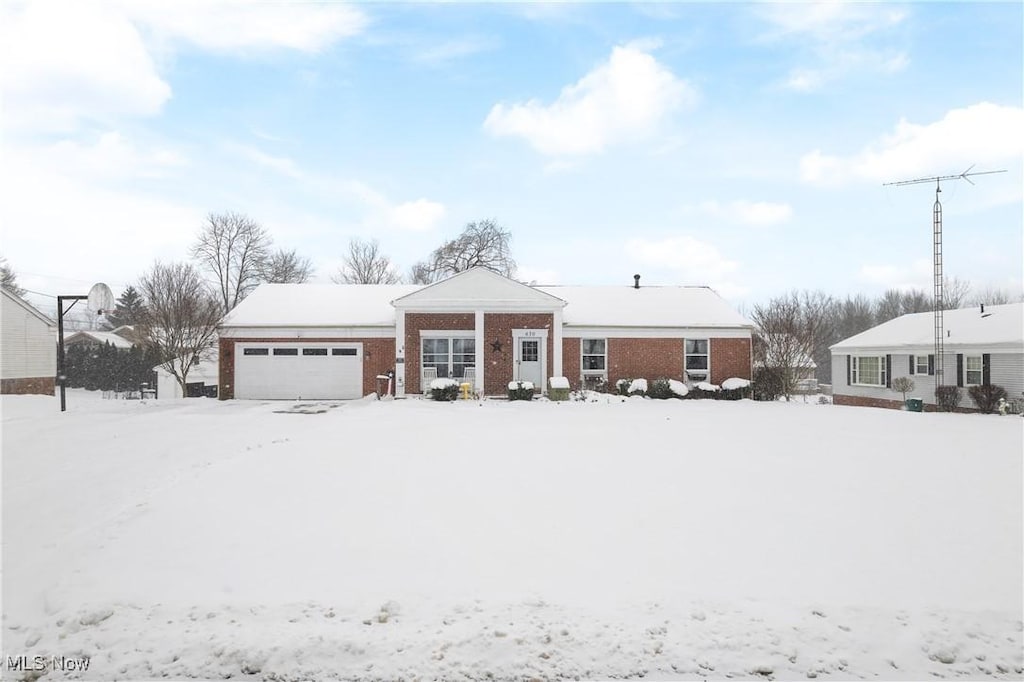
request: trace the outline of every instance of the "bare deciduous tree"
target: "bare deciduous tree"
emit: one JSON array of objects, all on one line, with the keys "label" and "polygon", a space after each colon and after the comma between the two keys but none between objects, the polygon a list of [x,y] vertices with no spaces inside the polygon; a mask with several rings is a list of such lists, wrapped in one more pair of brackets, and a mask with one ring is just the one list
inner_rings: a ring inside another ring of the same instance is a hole
[{"label": "bare deciduous tree", "polygon": [[181,387],[182,395],[187,395],[186,386],[188,373],[193,367],[212,353],[212,343],[216,340],[218,327],[222,316],[222,308],[217,298],[210,294],[200,274],[191,264],[183,263],[162,264],[158,262],[139,280],[138,289],[146,302],[141,324],[135,328],[143,344],[156,349],[161,359],[161,366],[174,376]]},{"label": "bare deciduous tree", "polygon": [[[966,304],[969,292],[971,287],[968,281],[955,277],[951,279],[947,278],[943,278],[943,308],[946,310],[958,309]],[[934,309],[934,306],[928,308],[929,311]]]},{"label": "bare deciduous tree", "polygon": [[389,258],[381,252],[378,240],[365,241],[357,238],[350,240],[347,254],[344,264],[332,278],[335,283],[344,284],[395,284],[401,282],[401,277],[395,269]]},{"label": "bare deciduous tree", "polygon": [[0,257],[0,284],[10,292],[19,297],[24,297],[26,292],[22,287],[18,285],[16,274],[8,263],[5,257]]},{"label": "bare deciduous tree", "polygon": [[213,278],[224,312],[230,311],[260,283],[263,269],[270,255],[271,237],[261,225],[243,214],[226,212],[218,214],[210,213],[192,249],[192,255]]},{"label": "bare deciduous tree", "polygon": [[517,266],[511,255],[511,232],[504,229],[492,218],[468,223],[462,233],[454,239],[447,241],[432,252],[427,260],[416,263],[409,272],[412,283],[427,284],[474,267],[483,267],[508,277],[513,277]]},{"label": "bare deciduous tree", "polygon": [[987,287],[969,298],[966,305],[977,306],[982,304],[989,305],[998,305],[1011,303],[1024,300],[1024,295],[1018,294],[1016,296],[1007,289],[1000,289],[992,287]]},{"label": "bare deciduous tree", "polygon": [[754,348],[756,364],[777,370],[782,382],[783,394],[789,399],[801,377],[806,376],[815,364],[813,358],[820,338],[825,337],[831,323],[829,309],[832,305],[832,299],[821,292],[792,292],[787,295],[773,299],[766,305],[755,305],[751,317],[759,329]]},{"label": "bare deciduous tree", "polygon": [[308,281],[314,272],[310,259],[298,255],[295,250],[288,251],[284,249],[279,249],[267,257],[261,269],[261,280],[270,283],[304,283]]}]

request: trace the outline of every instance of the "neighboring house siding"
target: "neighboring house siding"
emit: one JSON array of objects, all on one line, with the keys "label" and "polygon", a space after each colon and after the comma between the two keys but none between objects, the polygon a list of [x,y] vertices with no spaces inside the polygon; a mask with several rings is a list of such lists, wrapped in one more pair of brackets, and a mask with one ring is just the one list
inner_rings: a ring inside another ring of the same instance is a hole
[{"label": "neighboring house siding", "polygon": [[[832,355],[833,394],[836,404],[848,404],[896,407],[902,406],[902,394],[887,388],[851,385],[847,384],[847,355],[892,355],[892,379],[909,376],[914,382],[914,389],[907,393],[907,398],[922,399],[928,406],[936,403],[934,394],[935,376],[910,374],[910,352],[905,349],[887,351],[854,351]],[[1019,396],[1024,389],[1024,353],[990,353],[990,383],[1002,386],[1011,398]],[[952,349],[944,353],[944,384],[957,386],[957,354],[982,355],[981,351]],[[959,406],[964,409],[972,409],[976,407],[964,385]],[[926,355],[931,353],[920,351],[914,355]],[[875,404],[871,401],[882,401],[888,404]]]},{"label": "neighboring house siding", "polygon": [[[219,376],[218,399],[234,399],[235,373],[235,344],[258,343],[336,343],[340,340],[336,337],[325,338],[259,337],[250,338],[237,336],[229,338],[222,337],[219,341]],[[376,391],[376,376],[384,374],[394,368],[395,348],[394,338],[376,338],[354,337],[342,339],[346,343],[361,343],[363,348],[363,377],[362,394],[367,395]]]},{"label": "neighboring house siding", "polygon": [[54,380],[56,373],[56,330],[37,315],[26,309],[23,304],[11,300],[6,292],[3,296],[2,321],[0,325],[0,375],[3,378],[3,393],[40,393],[53,394]]}]

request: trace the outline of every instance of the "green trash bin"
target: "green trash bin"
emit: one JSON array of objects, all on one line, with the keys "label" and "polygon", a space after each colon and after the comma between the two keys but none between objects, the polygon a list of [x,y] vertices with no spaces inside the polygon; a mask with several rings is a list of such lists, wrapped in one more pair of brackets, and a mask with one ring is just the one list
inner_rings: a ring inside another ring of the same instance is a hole
[{"label": "green trash bin", "polygon": [[908,411],[917,412],[923,412],[923,399],[907,399],[905,403],[906,407]]}]

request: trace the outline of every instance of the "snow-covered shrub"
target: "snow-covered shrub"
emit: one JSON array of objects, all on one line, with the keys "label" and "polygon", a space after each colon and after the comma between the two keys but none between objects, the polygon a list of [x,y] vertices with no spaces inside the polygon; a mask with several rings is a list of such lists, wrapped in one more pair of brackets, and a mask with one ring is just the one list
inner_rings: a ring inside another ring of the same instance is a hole
[{"label": "snow-covered shrub", "polygon": [[516,381],[508,383],[508,400],[532,400],[534,396],[534,386],[532,382]]},{"label": "snow-covered shrub", "polygon": [[914,390],[915,385],[913,379],[907,376],[901,376],[891,380],[891,390],[901,393],[905,403],[906,401],[906,394]]},{"label": "snow-covered shrub", "polygon": [[569,399],[570,385],[567,377],[551,377],[549,380],[549,390],[548,395],[550,400],[555,401],[565,401]]},{"label": "snow-covered shrub", "polygon": [[627,395],[632,396],[645,396],[648,390],[648,383],[646,379],[642,378],[638,378],[631,381],[627,391]]},{"label": "snow-covered shrub", "polygon": [[690,390],[689,397],[699,399],[716,399],[720,398],[720,387],[705,381],[703,381],[694,385]]},{"label": "snow-covered shrub", "polygon": [[431,398],[436,401],[454,401],[458,398],[459,388],[458,382],[452,379],[446,378],[439,378],[431,381],[430,386]]},{"label": "snow-covered shrub", "polygon": [[671,399],[677,397],[670,386],[670,380],[666,378],[660,378],[651,381],[647,392],[647,396],[654,399]]},{"label": "snow-covered shrub", "polygon": [[721,390],[716,397],[723,400],[738,400],[748,398],[750,394],[750,381],[742,378],[733,377],[725,380],[721,386]]},{"label": "snow-covered shrub", "polygon": [[777,368],[765,367],[759,367],[754,371],[752,391],[753,390],[753,399],[763,401],[775,401],[784,393],[784,381],[781,370]]},{"label": "snow-covered shrub", "polygon": [[968,392],[972,400],[981,412],[988,414],[993,414],[997,411],[1000,399],[1006,400],[1007,392],[1002,386],[994,385],[978,385],[969,387]]},{"label": "snow-covered shrub", "polygon": [[689,389],[686,384],[680,381],[671,379],[668,381],[670,389],[676,398],[684,398],[688,397]]},{"label": "snow-covered shrub", "polygon": [[938,386],[935,391],[937,406],[940,411],[951,412],[955,411],[959,404],[962,396],[962,392],[960,388],[956,386]]},{"label": "snow-covered shrub", "polygon": [[623,378],[616,381],[616,388],[619,395],[625,396],[629,395],[629,388],[633,380],[628,378]]}]

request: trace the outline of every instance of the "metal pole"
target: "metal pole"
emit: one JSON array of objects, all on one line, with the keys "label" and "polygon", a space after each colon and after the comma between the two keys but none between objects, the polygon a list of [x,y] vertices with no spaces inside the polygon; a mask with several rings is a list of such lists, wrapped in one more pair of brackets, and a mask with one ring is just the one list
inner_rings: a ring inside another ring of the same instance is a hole
[{"label": "metal pole", "polygon": [[64,326],[63,322],[64,314],[64,296],[58,296],[58,336],[59,340],[58,349],[57,380],[59,385],[60,403],[60,409],[62,412],[66,411],[65,378],[65,357],[64,334]]},{"label": "metal pole", "polygon": [[942,258],[942,207],[938,197],[941,190],[937,180],[936,193],[936,198],[933,208],[933,266],[934,308],[934,352],[936,357],[935,372],[935,390],[944,385],[944,301],[943,280],[944,276]]}]

